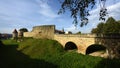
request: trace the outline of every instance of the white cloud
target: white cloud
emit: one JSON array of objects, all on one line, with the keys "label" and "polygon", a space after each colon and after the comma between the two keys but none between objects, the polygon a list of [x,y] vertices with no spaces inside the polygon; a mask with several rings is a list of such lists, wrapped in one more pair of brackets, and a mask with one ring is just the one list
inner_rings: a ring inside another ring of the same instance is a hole
[{"label": "white cloud", "polygon": [[39,13],[44,16],[50,18],[54,18],[58,17],[57,13],[55,13],[52,9],[52,7],[48,5],[47,0],[36,0],[39,4],[40,8]]},{"label": "white cloud", "polygon": [[107,6],[108,10],[109,16],[111,16],[118,20],[120,20],[120,14],[119,16],[120,12],[120,2],[116,4],[108,7]]}]

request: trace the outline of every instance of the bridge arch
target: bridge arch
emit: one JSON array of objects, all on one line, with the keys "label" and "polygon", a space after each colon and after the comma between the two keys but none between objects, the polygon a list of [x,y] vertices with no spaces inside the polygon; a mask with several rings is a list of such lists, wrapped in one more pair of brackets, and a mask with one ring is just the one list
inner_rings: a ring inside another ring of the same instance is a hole
[{"label": "bridge arch", "polygon": [[102,45],[97,44],[93,44],[89,46],[86,48],[86,55],[91,53],[103,50],[106,50],[106,47]]},{"label": "bridge arch", "polygon": [[70,41],[65,44],[65,48],[63,49],[68,50],[78,49],[76,44],[74,42]]}]

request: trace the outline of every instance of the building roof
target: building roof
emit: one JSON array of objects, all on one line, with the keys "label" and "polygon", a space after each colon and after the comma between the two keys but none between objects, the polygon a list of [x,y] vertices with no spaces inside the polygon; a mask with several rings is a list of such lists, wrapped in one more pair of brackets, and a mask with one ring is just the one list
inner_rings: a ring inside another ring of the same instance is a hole
[{"label": "building roof", "polygon": [[16,29],[14,29],[13,33],[18,33]]}]

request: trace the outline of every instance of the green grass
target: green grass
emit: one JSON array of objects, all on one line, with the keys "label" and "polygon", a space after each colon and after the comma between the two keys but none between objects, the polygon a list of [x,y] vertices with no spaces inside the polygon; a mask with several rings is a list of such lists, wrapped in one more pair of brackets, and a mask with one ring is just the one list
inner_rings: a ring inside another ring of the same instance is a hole
[{"label": "green grass", "polygon": [[63,47],[56,41],[52,40],[44,39],[37,39],[27,38],[23,40],[25,41],[19,42],[17,42],[13,40],[2,40],[3,44],[0,48],[0,68],[119,68],[120,62],[120,60],[114,59],[113,60],[100,58],[101,57],[94,57],[92,56],[79,54],[74,51],[70,52],[64,51]]}]

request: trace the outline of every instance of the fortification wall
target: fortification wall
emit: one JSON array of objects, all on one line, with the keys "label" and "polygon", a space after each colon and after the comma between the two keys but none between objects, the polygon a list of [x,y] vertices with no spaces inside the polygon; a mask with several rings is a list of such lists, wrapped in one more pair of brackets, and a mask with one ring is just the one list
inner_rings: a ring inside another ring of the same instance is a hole
[{"label": "fortification wall", "polygon": [[36,26],[32,28],[34,29],[30,32],[26,32],[24,33],[24,37],[30,37],[37,38],[41,38],[54,39],[55,25],[43,25],[41,26]]},{"label": "fortification wall", "polygon": [[24,32],[24,37],[33,37],[35,35],[34,32]]}]

